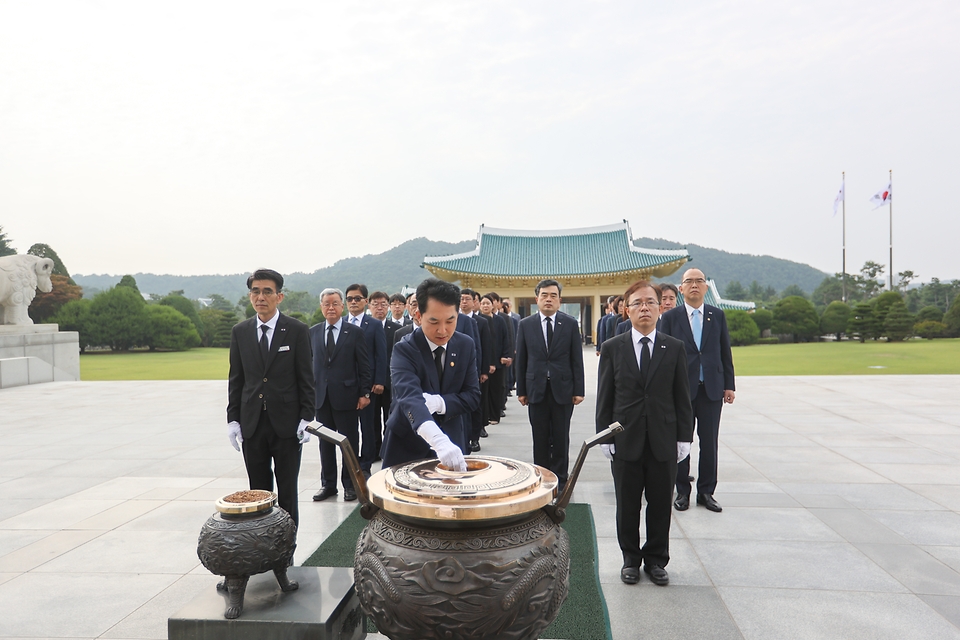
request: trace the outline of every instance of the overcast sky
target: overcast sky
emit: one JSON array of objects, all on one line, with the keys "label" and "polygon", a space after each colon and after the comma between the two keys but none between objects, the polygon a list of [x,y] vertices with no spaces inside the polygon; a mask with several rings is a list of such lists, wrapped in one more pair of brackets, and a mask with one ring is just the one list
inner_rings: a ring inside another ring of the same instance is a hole
[{"label": "overcast sky", "polygon": [[283,272],[312,271],[342,258],[381,252],[414,237],[453,241],[475,238],[479,226],[562,229],[630,221],[634,234],[786,258],[832,272],[841,270],[841,216],[832,217],[834,197],[847,171],[847,269],[855,273],[865,260],[888,263],[887,208],[872,212],[868,201],[894,171],[894,269],[913,269],[922,280],[959,278],[960,205],[954,191],[960,171],[960,2],[946,1],[666,2],[383,2],[57,2],[0,0],[0,223],[21,253],[36,241],[50,244],[74,273],[236,273],[267,265]]}]

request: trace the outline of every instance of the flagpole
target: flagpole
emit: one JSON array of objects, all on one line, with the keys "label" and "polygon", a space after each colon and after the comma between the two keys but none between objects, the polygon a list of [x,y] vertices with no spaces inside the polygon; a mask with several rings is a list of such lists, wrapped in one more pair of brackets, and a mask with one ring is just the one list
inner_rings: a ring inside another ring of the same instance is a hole
[{"label": "flagpole", "polygon": [[843,245],[842,252],[842,299],[845,304],[847,302],[846,281],[846,257],[845,234],[845,170],[842,174],[842,183],[841,190],[843,194],[842,207],[843,207],[842,222],[842,241]]},{"label": "flagpole", "polygon": [[889,182],[890,194],[888,206],[889,206],[889,263],[890,285],[890,290],[894,290],[894,279],[893,256],[892,227],[892,168],[889,172]]}]

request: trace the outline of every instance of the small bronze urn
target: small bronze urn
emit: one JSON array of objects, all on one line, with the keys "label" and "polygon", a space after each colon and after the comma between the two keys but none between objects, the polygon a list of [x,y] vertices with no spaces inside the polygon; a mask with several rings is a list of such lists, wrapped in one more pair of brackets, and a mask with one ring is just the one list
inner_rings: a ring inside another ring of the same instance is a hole
[{"label": "small bronze urn", "polygon": [[555,619],[567,595],[570,560],[568,535],[560,526],[588,448],[610,438],[623,427],[617,424],[584,443],[563,494],[556,499],[557,477],[547,469],[521,461],[490,456],[468,456],[466,472],[449,471],[436,459],[421,460],[381,470],[365,482],[359,471],[359,465],[346,438],[323,427],[311,432],[340,446],[362,503],[361,514],[370,521],[357,542],[354,571],[356,590],[365,613],[374,619],[379,632],[394,640],[534,640]]},{"label": "small bronze urn", "polygon": [[299,585],[287,578],[287,568],[291,565],[296,543],[296,526],[287,512],[277,506],[277,494],[262,490],[239,491],[218,499],[215,504],[216,512],[204,524],[200,533],[197,552],[202,565],[213,573],[226,578],[217,585],[217,589],[229,593],[229,601],[223,617],[230,619],[238,618],[242,612],[245,589],[250,576],[273,570],[282,592],[295,591]]}]

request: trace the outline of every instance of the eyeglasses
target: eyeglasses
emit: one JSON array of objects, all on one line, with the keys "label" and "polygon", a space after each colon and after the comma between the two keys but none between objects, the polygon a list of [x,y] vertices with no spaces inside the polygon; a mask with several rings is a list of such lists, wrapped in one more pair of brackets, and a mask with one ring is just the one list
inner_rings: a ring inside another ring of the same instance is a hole
[{"label": "eyeglasses", "polygon": [[347,296],[346,299],[347,302],[360,302],[366,299],[362,296]]},{"label": "eyeglasses", "polygon": [[249,290],[249,294],[254,297],[259,297],[261,294],[266,297],[269,297],[276,294],[277,292],[269,288],[265,289],[254,288]]},{"label": "eyeglasses", "polygon": [[335,308],[342,307],[342,303],[339,301],[335,301],[331,302],[325,302],[321,304],[322,309],[323,308]]},{"label": "eyeglasses", "polygon": [[681,283],[682,285],[695,284],[701,285],[706,283],[706,280],[703,278],[696,278],[694,279],[684,279]]},{"label": "eyeglasses", "polygon": [[370,306],[375,307],[386,307],[388,306],[388,302],[384,300],[378,300],[370,302]]},{"label": "eyeglasses", "polygon": [[628,308],[645,307],[651,308],[655,307],[659,307],[659,303],[654,300],[639,300],[633,302],[626,305]]}]

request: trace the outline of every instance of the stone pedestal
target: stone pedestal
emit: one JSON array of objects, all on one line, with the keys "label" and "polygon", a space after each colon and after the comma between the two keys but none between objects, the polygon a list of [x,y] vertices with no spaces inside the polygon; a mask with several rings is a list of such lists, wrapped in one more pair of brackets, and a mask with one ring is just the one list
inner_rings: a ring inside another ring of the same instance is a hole
[{"label": "stone pedestal", "polygon": [[76,381],[80,379],[79,337],[78,332],[60,332],[56,324],[40,324],[38,325],[0,325],[0,389],[29,384],[58,381]]},{"label": "stone pedestal", "polygon": [[297,640],[309,638],[319,640],[361,640],[366,638],[364,618],[354,587],[353,569],[321,567],[290,567],[287,572],[289,578],[300,583],[299,590],[282,593],[272,572],[251,576],[246,589],[243,611],[239,618],[230,620],[223,618],[227,600],[226,592],[218,592],[213,584],[192,602],[168,619],[168,640]]}]

